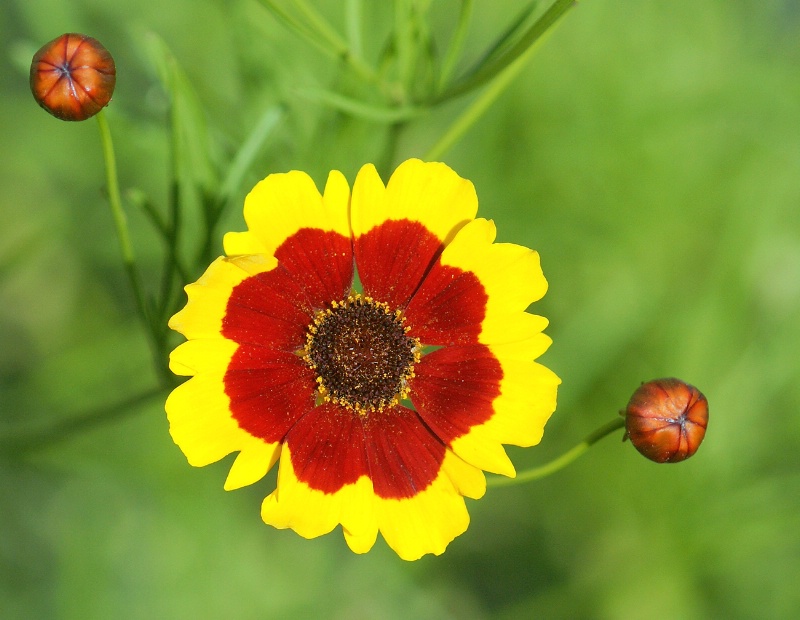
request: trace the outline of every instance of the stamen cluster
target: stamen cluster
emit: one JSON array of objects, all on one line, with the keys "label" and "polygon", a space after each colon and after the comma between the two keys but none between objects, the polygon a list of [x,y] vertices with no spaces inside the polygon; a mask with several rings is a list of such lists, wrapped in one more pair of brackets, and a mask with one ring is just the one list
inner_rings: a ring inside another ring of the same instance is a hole
[{"label": "stamen cluster", "polygon": [[323,401],[340,404],[363,414],[393,406],[409,395],[408,381],[414,376],[414,364],[420,360],[420,342],[406,334],[411,329],[406,326],[400,310],[392,311],[386,303],[376,301],[370,297],[354,294],[341,301],[334,301],[329,308],[318,312],[307,333],[307,341],[303,351],[303,358],[316,373],[319,393]]}]

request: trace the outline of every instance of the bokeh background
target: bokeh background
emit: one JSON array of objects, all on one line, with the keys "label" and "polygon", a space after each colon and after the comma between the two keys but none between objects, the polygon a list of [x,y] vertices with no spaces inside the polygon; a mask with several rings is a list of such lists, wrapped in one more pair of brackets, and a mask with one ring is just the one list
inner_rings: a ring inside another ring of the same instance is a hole
[{"label": "bokeh background", "polygon": [[[139,187],[161,203],[167,194],[166,100],[141,42],[148,31],[159,34],[185,69],[202,103],[215,141],[234,150],[267,107],[284,101],[287,113],[236,196],[222,229],[242,229],[240,201],[255,180],[270,172],[299,167],[323,182],[328,169],[339,168],[352,180],[359,166],[384,152],[385,125],[346,117],[301,94],[303,89],[342,86],[338,66],[280,25],[254,1],[155,0],[5,0],[0,9],[0,188],[0,617],[9,618],[793,618],[800,616],[800,115],[800,3],[790,0],[583,2],[568,15],[510,88],[443,160],[477,185],[482,215],[496,220],[500,238],[539,249],[551,290],[533,310],[549,317],[554,344],[542,360],[563,378],[558,407],[539,448],[508,450],[519,469],[545,462],[618,413],[641,380],[676,375],[702,389],[711,404],[707,439],[694,459],[675,465],[650,464],[617,437],[606,439],[571,468],[535,484],[489,490],[482,501],[468,501],[473,523],[441,556],[403,563],[381,541],[364,557],[349,552],[339,531],[312,542],[262,525],[258,509],[271,480],[228,494],[221,489],[231,459],[202,469],[191,468],[170,438],[153,367],[124,273],[103,189],[104,179],[96,123],[60,123],[36,107],[27,88],[27,64],[34,49],[65,31],[85,32],[102,40],[116,57],[119,84],[109,112],[124,188]],[[469,100],[467,96],[412,122],[399,136],[393,162],[425,153]],[[462,69],[505,27],[522,2],[477,2]],[[130,213],[135,245],[146,277],[153,276],[163,249],[140,214]],[[380,3],[366,3],[365,47],[374,60],[392,13]],[[430,29],[443,46],[452,32],[459,3],[442,0],[431,5]],[[318,3],[337,28],[343,28],[341,3]],[[95,412],[101,421],[77,427],[60,422]]]}]

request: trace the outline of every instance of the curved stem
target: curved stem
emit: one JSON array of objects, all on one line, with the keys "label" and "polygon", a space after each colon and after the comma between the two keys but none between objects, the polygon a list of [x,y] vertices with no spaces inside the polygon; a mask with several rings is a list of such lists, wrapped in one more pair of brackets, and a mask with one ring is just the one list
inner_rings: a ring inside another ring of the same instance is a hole
[{"label": "curved stem", "polygon": [[555,0],[551,6],[545,12],[506,53],[478,67],[474,71],[452,85],[438,97],[437,102],[445,101],[469,92],[491,81],[500,73],[538,44],[546,33],[551,32],[552,28],[568,10],[577,4],[577,0]]},{"label": "curved stem", "polygon": [[510,486],[543,478],[559,471],[569,465],[580,457],[594,444],[615,431],[625,427],[625,418],[618,417],[600,427],[590,434],[580,443],[560,456],[543,465],[520,472],[515,478],[493,477],[487,480],[487,486],[492,487]]},{"label": "curved stem", "polygon": [[481,117],[514,80],[523,68],[528,59],[532,55],[533,48],[531,48],[513,63],[502,71],[495,79],[453,122],[445,133],[428,151],[422,158],[427,161],[439,160]]},{"label": "curved stem", "polygon": [[349,46],[354,56],[360,58],[363,56],[363,44],[362,35],[363,9],[362,0],[346,0],[345,5],[345,13],[347,36]]},{"label": "curved stem", "polygon": [[377,78],[375,71],[358,55],[329,23],[305,0],[294,0],[294,4],[308,22],[319,34],[323,38],[327,40],[337,56],[349,66],[363,79],[368,82],[375,82]]},{"label": "curved stem", "polygon": [[393,171],[393,165],[397,149],[397,146],[400,134],[405,126],[406,122],[400,121],[389,126],[387,132],[384,146],[380,157],[376,163],[379,174],[383,179],[388,179]]},{"label": "curved stem", "polygon": [[101,139],[103,155],[105,164],[108,197],[125,268],[135,299],[138,312],[143,323],[149,340],[155,364],[163,380],[169,373],[165,375],[166,367],[162,360],[162,345],[148,308],[140,276],[135,263],[135,258],[120,194],[115,155],[109,126],[105,114],[105,110],[101,109],[96,116]]},{"label": "curved stem", "polygon": [[128,229],[127,220],[122,205],[119,187],[114,149],[109,126],[105,116],[105,110],[101,109],[96,116],[101,138],[106,174],[108,197],[125,267],[135,296],[138,309],[144,322],[149,325],[147,308],[145,302],[145,298],[140,279],[135,266],[135,259]]},{"label": "curved stem", "polygon": [[164,394],[163,388],[159,386],[150,388],[120,401],[103,406],[79,415],[54,422],[50,426],[27,428],[17,432],[0,435],[0,447],[7,453],[21,453],[45,448],[62,441],[67,440],[79,433],[93,429],[100,425],[123,417],[156,397]]},{"label": "curved stem", "polygon": [[341,60],[366,82],[373,83],[379,80],[376,72],[359,56],[327,21],[310,5],[304,0],[292,0],[296,9],[302,15],[303,20],[297,19],[277,2],[273,0],[259,0],[262,4],[298,34],[324,52]]},{"label": "curved stem", "polygon": [[472,14],[473,4],[473,0],[462,0],[458,23],[455,31],[452,37],[443,62],[441,72],[439,78],[439,88],[444,88],[447,84],[459,59],[464,43]]}]

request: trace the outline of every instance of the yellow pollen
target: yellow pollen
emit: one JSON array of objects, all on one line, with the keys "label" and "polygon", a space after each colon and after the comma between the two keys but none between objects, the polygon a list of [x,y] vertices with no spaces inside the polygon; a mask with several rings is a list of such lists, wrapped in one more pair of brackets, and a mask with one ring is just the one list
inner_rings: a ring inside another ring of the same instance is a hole
[{"label": "yellow pollen", "polygon": [[329,308],[317,312],[306,333],[306,344],[300,354],[303,359],[316,374],[315,378],[322,401],[342,405],[363,415],[397,405],[410,394],[409,381],[415,376],[414,366],[421,358],[420,340],[407,335],[411,328],[407,326],[401,310],[391,310],[387,304],[359,294],[353,294],[340,301],[334,301]]}]

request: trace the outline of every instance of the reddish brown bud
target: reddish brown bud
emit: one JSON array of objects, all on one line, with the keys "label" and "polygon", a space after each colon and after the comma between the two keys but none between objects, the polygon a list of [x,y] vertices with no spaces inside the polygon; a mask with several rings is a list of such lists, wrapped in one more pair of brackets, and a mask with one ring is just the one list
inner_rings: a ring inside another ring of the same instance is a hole
[{"label": "reddish brown bud", "polygon": [[624,412],[627,436],[639,452],[649,459],[658,463],[682,461],[692,456],[697,450],[705,435],[708,418],[708,404],[706,398],[698,389],[675,378],[665,378],[651,381],[643,384],[634,392]]},{"label": "reddish brown bud", "polygon": [[111,100],[116,80],[115,63],[109,52],[96,39],[80,34],[63,34],[45,45],[33,56],[30,73],[30,86],[34,97],[40,106],[59,119],[69,121],[82,121],[98,113]]}]

